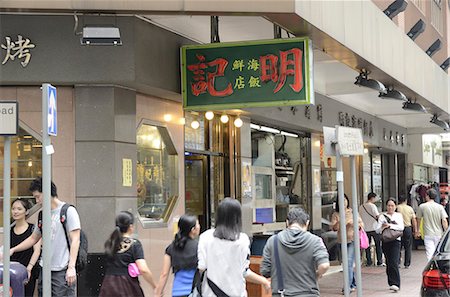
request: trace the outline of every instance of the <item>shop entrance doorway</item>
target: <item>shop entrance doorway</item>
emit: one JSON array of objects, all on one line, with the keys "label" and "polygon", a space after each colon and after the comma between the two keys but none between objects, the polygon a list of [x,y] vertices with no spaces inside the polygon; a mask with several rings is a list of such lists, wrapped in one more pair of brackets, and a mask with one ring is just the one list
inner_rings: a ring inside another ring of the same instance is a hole
[{"label": "shop entrance doorway", "polygon": [[188,156],[185,156],[185,209],[187,214],[196,215],[200,223],[202,232],[210,227],[210,212],[208,211],[209,199],[208,182],[209,178],[208,169],[208,157],[203,155],[192,155]]}]

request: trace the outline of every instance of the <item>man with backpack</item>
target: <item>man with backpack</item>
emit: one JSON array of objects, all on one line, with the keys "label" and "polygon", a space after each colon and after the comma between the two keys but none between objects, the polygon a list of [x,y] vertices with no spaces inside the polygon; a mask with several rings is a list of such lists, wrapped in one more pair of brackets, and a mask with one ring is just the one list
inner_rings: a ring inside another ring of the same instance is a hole
[{"label": "man with backpack", "polygon": [[290,210],[287,217],[287,228],[277,234],[270,237],[265,246],[263,252],[263,258],[260,270],[261,274],[266,277],[271,279],[272,296],[320,296],[318,280],[329,268],[329,256],[326,248],[321,238],[307,231],[309,223],[309,216],[302,208],[298,207]]},{"label": "man with backpack", "polygon": [[[76,266],[79,248],[80,248],[80,231],[81,229],[79,216],[75,207],[64,207],[66,213],[62,215],[63,206],[67,204],[57,198],[57,189],[54,183],[51,181],[51,218],[52,222],[51,235],[51,286],[52,296],[59,296],[76,297],[76,279],[77,275]],[[30,237],[17,246],[11,249],[11,255],[15,252],[21,251],[29,248],[41,239],[42,235],[42,213],[39,214],[38,226]],[[42,178],[38,177],[32,182],[29,189],[38,204],[42,204],[43,195],[42,192]],[[39,296],[42,296],[42,270],[39,277],[38,288]],[[44,266],[41,258],[39,265]],[[70,247],[68,245],[69,241]]]}]

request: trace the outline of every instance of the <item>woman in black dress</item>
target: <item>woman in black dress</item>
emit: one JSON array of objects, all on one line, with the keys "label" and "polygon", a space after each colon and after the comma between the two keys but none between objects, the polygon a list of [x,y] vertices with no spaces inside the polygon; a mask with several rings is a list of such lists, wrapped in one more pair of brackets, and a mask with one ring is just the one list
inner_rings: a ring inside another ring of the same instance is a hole
[{"label": "woman in black dress", "polygon": [[128,265],[132,263],[136,263],[142,277],[151,285],[153,289],[156,287],[152,274],[145,261],[142,245],[140,241],[131,237],[134,232],[134,219],[132,214],[127,211],[121,211],[116,218],[116,227],[105,244],[105,252],[108,257],[108,261],[105,276],[102,285],[99,297],[126,297],[130,296],[137,297],[144,297],[142,288],[140,286],[138,278],[130,276],[128,272]]},{"label": "woman in black dress", "polygon": [[[11,248],[16,246],[22,242],[30,236],[31,236],[35,226],[33,224],[29,224],[26,220],[26,216],[31,207],[30,203],[26,200],[19,198],[13,201],[11,208],[12,217],[16,223],[11,229],[10,235],[11,241]],[[28,276],[28,281],[25,287],[25,297],[33,297],[36,280],[39,274],[38,264],[37,262],[39,258],[41,249],[41,241],[40,241],[31,248],[23,251],[14,253],[11,257],[11,261],[19,262],[27,268]]]}]

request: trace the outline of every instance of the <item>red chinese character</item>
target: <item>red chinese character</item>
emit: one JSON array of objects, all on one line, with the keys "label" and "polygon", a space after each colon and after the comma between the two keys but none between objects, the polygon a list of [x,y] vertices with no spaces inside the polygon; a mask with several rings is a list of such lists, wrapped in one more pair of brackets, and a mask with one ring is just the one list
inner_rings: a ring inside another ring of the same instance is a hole
[{"label": "red chinese character", "polygon": [[[295,92],[299,92],[303,88],[302,67],[302,52],[299,48],[295,48],[285,51],[280,51],[280,61],[279,74],[277,65],[278,59],[277,55],[270,54],[260,57],[261,73],[261,81],[265,82],[269,81],[278,82],[274,90],[274,94],[281,90],[284,85],[286,81],[286,75],[294,76],[294,83],[290,84],[290,86]],[[288,68],[289,64],[293,66],[293,68]],[[291,59],[289,55],[294,55]]]},{"label": "red chinese character", "polygon": [[[202,55],[197,54],[196,57],[200,63],[196,64],[188,65],[187,68],[188,70],[193,72],[193,79],[195,82],[191,83],[191,89],[193,95],[198,96],[208,91],[211,96],[226,96],[231,95],[233,91],[231,83],[229,83],[225,89],[220,91],[215,89],[215,78],[217,77],[224,76],[224,72],[227,65],[228,61],[222,58],[218,58],[210,62],[205,63],[206,58]],[[213,72],[207,72],[206,79],[204,69],[209,67],[215,67],[217,71]]]},{"label": "red chinese character", "polygon": [[275,83],[278,79],[278,74],[277,67],[278,57],[274,55],[270,54],[268,55],[262,56],[260,57],[261,75],[261,81],[264,82],[271,80]]},{"label": "red chinese character", "polygon": [[[300,92],[303,86],[302,69],[302,52],[299,48],[295,48],[285,51],[280,51],[280,74],[278,83],[274,91],[276,93],[283,87],[286,81],[286,76],[290,75],[294,76],[294,83],[288,85],[296,92]],[[288,59],[290,54],[294,55],[292,59]],[[288,68],[289,64],[293,66],[293,68]]]},{"label": "red chinese character", "polygon": [[228,62],[226,59],[220,58],[218,58],[208,63],[208,66],[212,67],[216,67],[216,71],[212,73],[208,72],[207,80],[208,82],[208,90],[210,95],[213,96],[227,96],[232,94],[233,92],[232,86],[230,82],[229,82],[227,86],[224,90],[220,91],[216,90],[215,87],[215,77],[217,77],[224,76],[224,72]]},{"label": "red chinese character", "polygon": [[207,82],[206,84],[204,75],[206,71],[202,70],[207,68],[207,64],[203,62],[205,62],[205,58],[203,55],[199,55],[197,54],[196,56],[199,61],[199,63],[198,64],[188,65],[187,68],[188,70],[192,71],[194,75],[193,78],[195,82],[191,84],[192,94],[196,96],[198,96],[201,94],[206,92],[207,88]]}]

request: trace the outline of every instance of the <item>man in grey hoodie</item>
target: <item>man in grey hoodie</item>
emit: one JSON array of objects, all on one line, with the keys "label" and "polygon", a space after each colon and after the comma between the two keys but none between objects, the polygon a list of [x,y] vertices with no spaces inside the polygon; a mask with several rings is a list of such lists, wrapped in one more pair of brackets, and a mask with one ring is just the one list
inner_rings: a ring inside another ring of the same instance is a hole
[{"label": "man in grey hoodie", "polygon": [[329,256],[326,248],[321,238],[307,231],[309,223],[309,215],[302,208],[298,207],[289,211],[287,219],[287,228],[276,235],[271,236],[268,240],[263,251],[263,259],[260,271],[263,276],[271,278],[272,296],[279,296],[278,278],[275,260],[274,247],[274,238],[277,237],[279,255],[284,286],[284,296],[320,296],[318,284],[318,280],[329,268]]}]

